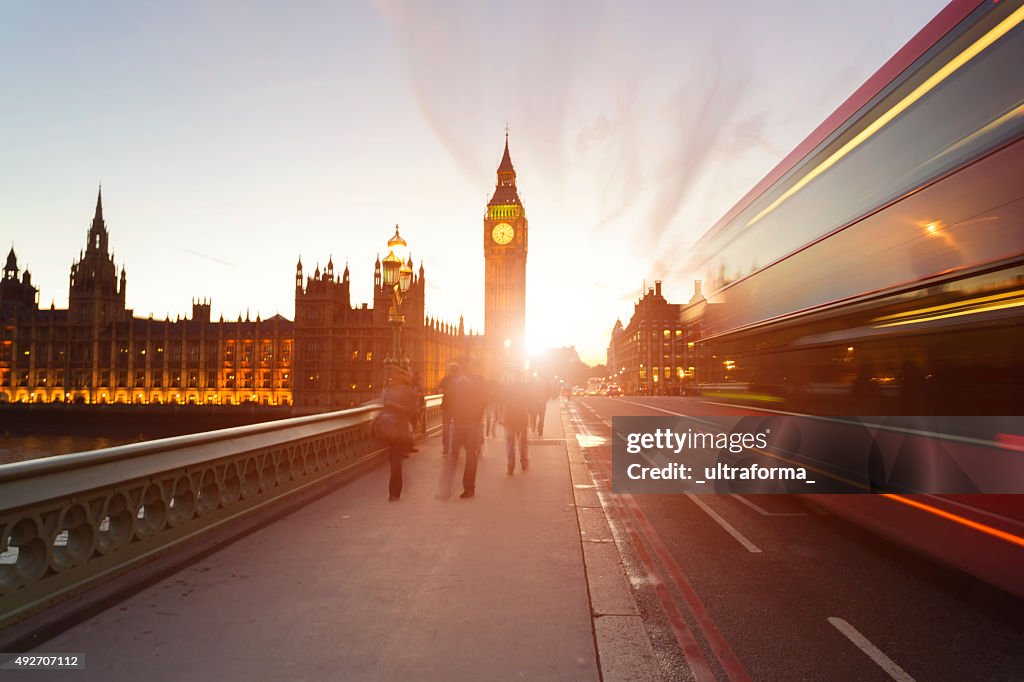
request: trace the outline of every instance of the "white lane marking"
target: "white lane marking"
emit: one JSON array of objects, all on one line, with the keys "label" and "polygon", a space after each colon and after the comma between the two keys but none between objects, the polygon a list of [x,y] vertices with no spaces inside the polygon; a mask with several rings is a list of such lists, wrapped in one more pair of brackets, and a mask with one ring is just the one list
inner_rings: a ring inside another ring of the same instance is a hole
[{"label": "white lane marking", "polygon": [[[621,400],[621,402],[638,406],[676,416],[687,418],[700,423],[715,426],[719,426],[716,422],[699,418],[694,416],[660,408],[648,404],[624,400]],[[644,416],[642,415],[630,415],[633,416]]]},{"label": "white lane marking", "polygon": [[[736,529],[701,500],[693,492],[684,492],[687,496],[745,548],[752,553],[760,553],[763,551],[744,536]],[[641,456],[653,466],[657,465],[646,456],[646,453],[640,452]],[[636,403],[630,403],[665,412],[669,411]],[[685,417],[689,416],[668,412],[672,414]]]},{"label": "white lane marking", "polygon": [[730,494],[731,496],[755,511],[764,516],[805,516],[805,513],[789,513],[769,512],[758,505],[738,494]]},{"label": "white lane marking", "polygon": [[894,680],[901,682],[914,682],[914,678],[912,677],[850,624],[841,618],[830,616],[827,620],[879,666]]},{"label": "white lane marking", "polygon": [[685,495],[691,499],[694,503],[704,511],[735,539],[751,553],[761,553],[761,550],[713,510],[695,494],[691,492],[685,492]]}]

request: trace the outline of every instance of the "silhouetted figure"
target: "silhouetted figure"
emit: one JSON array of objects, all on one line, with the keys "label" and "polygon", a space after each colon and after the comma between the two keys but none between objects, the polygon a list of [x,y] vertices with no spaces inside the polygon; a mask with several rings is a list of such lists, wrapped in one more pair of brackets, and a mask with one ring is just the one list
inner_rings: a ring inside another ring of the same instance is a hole
[{"label": "silhouetted figure", "polygon": [[382,394],[383,408],[376,421],[378,437],[389,444],[390,463],[391,467],[389,482],[389,501],[398,501],[403,490],[402,463],[404,456],[412,447],[412,438],[411,421],[418,408],[419,400],[412,387],[412,379],[404,369],[393,368],[389,382]]},{"label": "silhouetted figure", "polygon": [[[417,410],[413,420],[413,428],[416,433],[426,434],[426,398],[424,390],[418,374],[413,373],[412,376],[412,388],[417,398]],[[419,451],[413,446],[412,451],[414,452]]]},{"label": "silhouetted figure", "polygon": [[438,387],[439,392],[442,396],[441,410],[442,414],[442,455],[449,453],[451,442],[451,424],[452,420],[451,407],[451,402],[448,396],[452,383],[461,371],[459,365],[455,363],[449,363],[446,368],[446,374],[441,380]]},{"label": "silhouetted figure", "polygon": [[493,380],[485,380],[485,394],[486,406],[483,419],[484,436],[487,438],[493,438],[496,434],[495,427],[499,420],[498,407],[499,393],[499,388]]},{"label": "silhouetted figure", "polygon": [[546,409],[547,393],[547,389],[544,383],[535,377],[529,382],[529,416],[531,428],[538,437],[543,437],[544,422]]},{"label": "silhouetted figure", "polygon": [[507,469],[507,475],[513,475],[515,469],[517,442],[518,446],[521,467],[524,472],[529,467],[527,426],[530,418],[529,410],[530,400],[529,389],[526,383],[509,377],[502,390],[500,405],[500,420],[504,430],[506,443]]},{"label": "silhouetted figure", "polygon": [[483,379],[473,371],[472,366],[466,366],[464,371],[452,379],[447,390],[445,400],[449,405],[452,420],[450,447],[444,459],[437,495],[439,499],[447,499],[451,494],[455,472],[460,451],[465,450],[466,456],[463,475],[463,491],[460,498],[474,497],[477,462],[482,444],[482,420],[486,402],[486,389]]}]

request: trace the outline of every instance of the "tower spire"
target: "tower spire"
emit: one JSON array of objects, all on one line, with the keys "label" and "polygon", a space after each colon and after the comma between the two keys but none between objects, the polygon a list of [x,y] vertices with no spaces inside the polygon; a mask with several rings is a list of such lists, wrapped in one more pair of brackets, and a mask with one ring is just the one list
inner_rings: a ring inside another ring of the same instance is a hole
[{"label": "tower spire", "polygon": [[509,131],[507,124],[506,126],[505,135],[506,137],[504,150],[502,158],[498,168],[499,177],[503,173],[512,173],[514,178],[514,168],[510,158],[509,147],[509,139],[508,141]]},{"label": "tower spire", "polygon": [[98,250],[104,254],[108,253],[107,243],[108,241],[108,236],[103,215],[102,198],[102,188],[100,184],[98,191],[94,217],[89,229],[87,243],[87,251]]},{"label": "tower spire", "polygon": [[488,204],[489,207],[500,206],[517,206],[521,208],[521,204],[516,187],[516,173],[510,157],[508,138],[508,130],[506,126],[506,139],[502,157],[497,170],[497,179],[495,191]]}]

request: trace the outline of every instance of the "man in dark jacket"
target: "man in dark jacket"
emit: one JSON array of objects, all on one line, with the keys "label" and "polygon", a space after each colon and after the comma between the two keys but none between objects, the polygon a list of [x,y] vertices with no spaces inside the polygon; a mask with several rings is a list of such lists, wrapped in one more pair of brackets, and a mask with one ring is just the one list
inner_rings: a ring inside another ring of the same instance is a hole
[{"label": "man in dark jacket", "polygon": [[482,444],[482,423],[483,413],[486,406],[486,394],[484,381],[474,370],[473,366],[464,362],[465,370],[452,380],[445,394],[445,403],[449,406],[451,417],[451,437],[450,446],[444,459],[437,497],[446,500],[451,494],[459,452],[464,449],[466,453],[463,477],[463,491],[460,497],[464,499],[474,497],[477,462]]},{"label": "man in dark jacket", "polygon": [[382,416],[388,423],[388,432],[382,435],[388,441],[391,467],[389,482],[389,501],[399,501],[403,488],[402,462],[406,453],[412,448],[412,438],[411,421],[419,406],[419,400],[412,387],[412,379],[406,370],[397,367],[392,369],[392,374],[382,396]]}]

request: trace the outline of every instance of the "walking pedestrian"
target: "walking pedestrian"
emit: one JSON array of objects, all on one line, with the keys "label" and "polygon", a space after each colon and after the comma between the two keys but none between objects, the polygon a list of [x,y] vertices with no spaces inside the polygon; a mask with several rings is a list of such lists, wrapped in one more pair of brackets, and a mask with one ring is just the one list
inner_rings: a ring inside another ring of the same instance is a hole
[{"label": "walking pedestrian", "polygon": [[451,494],[460,451],[465,451],[465,459],[463,475],[463,491],[459,498],[472,498],[475,494],[475,484],[477,465],[483,438],[482,418],[486,403],[486,393],[483,380],[474,370],[473,365],[469,362],[463,362],[464,369],[449,385],[445,400],[450,405],[451,417],[451,439],[448,451],[444,458],[437,497],[446,500]]},{"label": "walking pedestrian", "polygon": [[529,408],[531,425],[535,434],[539,437],[543,436],[547,397],[547,390],[544,382],[534,377],[529,384]]},{"label": "walking pedestrian", "polygon": [[460,373],[460,369],[459,365],[453,362],[448,364],[446,368],[446,373],[439,383],[438,390],[442,397],[441,407],[442,417],[442,455],[446,455],[450,451],[451,437],[451,423],[452,419],[451,408],[451,401],[448,395],[451,389],[452,383]]},{"label": "walking pedestrian", "polygon": [[411,421],[418,408],[418,399],[412,387],[412,379],[404,369],[395,367],[382,394],[383,406],[374,423],[377,436],[389,446],[390,467],[389,488],[389,501],[399,501],[403,488],[402,464],[404,457],[412,448],[412,438]]},{"label": "walking pedestrian", "polygon": [[503,427],[506,441],[507,475],[513,475],[515,470],[517,443],[519,452],[520,466],[523,471],[527,471],[529,466],[527,429],[530,416],[529,411],[530,399],[527,385],[522,381],[509,376],[506,381],[501,392],[500,409],[500,421]]},{"label": "walking pedestrian", "polygon": [[496,437],[496,425],[498,422],[498,404],[500,388],[494,380],[485,380],[485,398],[486,406],[484,414],[484,436],[489,439]]}]

